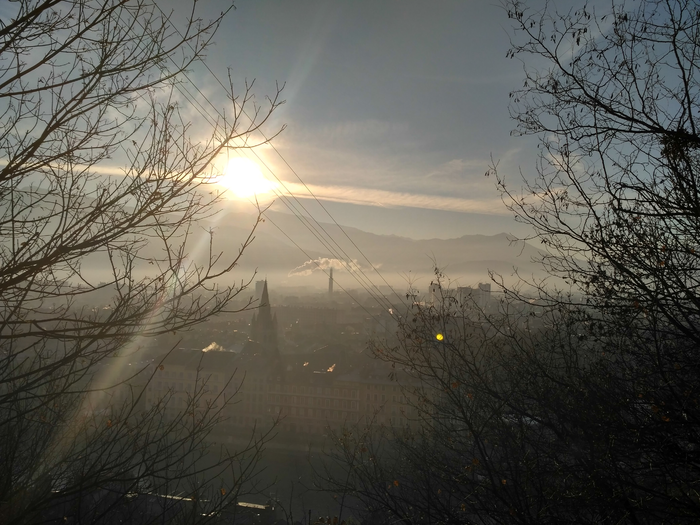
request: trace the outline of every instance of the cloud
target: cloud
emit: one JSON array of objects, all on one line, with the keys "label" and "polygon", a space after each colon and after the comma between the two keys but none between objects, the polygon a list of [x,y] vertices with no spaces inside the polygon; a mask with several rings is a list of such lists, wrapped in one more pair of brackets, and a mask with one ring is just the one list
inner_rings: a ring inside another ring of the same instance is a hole
[{"label": "cloud", "polygon": [[428,177],[432,179],[444,180],[450,182],[465,183],[472,174],[477,171],[484,173],[489,162],[482,159],[476,160],[458,159],[454,159],[440,165],[429,173]]},{"label": "cloud", "polygon": [[307,261],[289,272],[288,276],[306,276],[310,275],[315,271],[324,271],[332,268],[336,270],[357,271],[361,269],[356,260],[348,262],[332,258],[320,258]]},{"label": "cloud", "polygon": [[[313,198],[313,194],[320,200],[383,207],[409,207],[470,213],[476,213],[502,215],[509,215],[500,198],[482,199],[472,199],[435,195],[400,192],[379,189],[343,186],[324,186],[308,184],[305,188],[303,184],[286,182],[285,187],[297,198]],[[309,193],[306,187],[314,194]]]}]

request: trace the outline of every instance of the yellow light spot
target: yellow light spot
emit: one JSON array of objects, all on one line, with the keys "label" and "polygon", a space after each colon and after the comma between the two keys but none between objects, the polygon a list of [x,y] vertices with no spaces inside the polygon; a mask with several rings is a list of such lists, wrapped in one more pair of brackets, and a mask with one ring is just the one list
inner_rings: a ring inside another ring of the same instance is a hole
[{"label": "yellow light spot", "polygon": [[439,341],[443,341],[444,337],[443,334],[439,333],[436,335],[436,339]]},{"label": "yellow light spot", "polygon": [[252,197],[256,195],[271,193],[276,189],[277,184],[267,179],[263,174],[258,164],[249,159],[240,157],[229,159],[223,174],[216,182],[226,188],[237,197],[243,199]]}]

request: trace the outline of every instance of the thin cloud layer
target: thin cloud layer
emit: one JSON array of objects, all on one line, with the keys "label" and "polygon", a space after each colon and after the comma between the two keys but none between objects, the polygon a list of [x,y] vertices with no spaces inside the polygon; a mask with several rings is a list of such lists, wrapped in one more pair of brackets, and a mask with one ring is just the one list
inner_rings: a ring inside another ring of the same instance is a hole
[{"label": "thin cloud layer", "polygon": [[299,183],[285,183],[288,190],[297,198],[316,198],[329,201],[383,207],[411,207],[427,209],[487,214],[508,215],[508,211],[504,207],[500,198],[484,199],[472,199],[424,194],[416,194],[378,189],[344,186],[303,185]]}]

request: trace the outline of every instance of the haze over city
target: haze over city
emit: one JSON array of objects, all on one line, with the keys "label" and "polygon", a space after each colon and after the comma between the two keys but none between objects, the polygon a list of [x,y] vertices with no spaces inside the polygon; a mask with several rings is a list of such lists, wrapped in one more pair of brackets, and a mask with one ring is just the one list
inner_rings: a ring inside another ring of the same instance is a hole
[{"label": "haze over city", "polygon": [[[534,252],[515,245],[508,251],[508,239],[530,236],[532,229],[516,222],[501,200],[492,167],[518,191],[523,176],[534,178],[537,149],[534,139],[511,136],[515,124],[509,117],[509,93],[522,83],[522,63],[506,56],[509,46],[509,23],[502,6],[487,2],[441,2],[435,5],[422,2],[242,2],[238,2],[233,16],[226,18],[204,65],[196,64],[190,78],[207,100],[190,87],[192,106],[187,115],[197,123],[226,105],[219,81],[228,82],[227,66],[235,86],[252,80],[259,105],[281,85],[284,104],[276,110],[261,132],[252,135],[251,144],[284,130],[270,143],[254,149],[224,153],[215,167],[228,194],[223,212],[254,213],[253,199],[273,212],[306,217],[302,219],[271,214],[257,232],[260,249],[274,236],[285,254],[297,250],[298,258],[282,268],[279,259],[254,257],[255,245],[241,263],[248,269],[252,260],[262,276],[274,277],[278,285],[323,287],[327,278],[294,274],[294,269],[308,260],[299,248],[323,257],[347,260],[337,268],[336,279],[344,279],[344,265],[354,261],[364,268],[375,267],[383,276],[372,273],[371,281],[385,279],[403,293],[414,279],[426,289],[431,277],[431,266],[437,264],[460,283],[471,285],[488,278],[489,268],[510,277],[516,267],[530,276],[539,270],[531,265]],[[384,241],[355,242],[357,235],[338,230],[334,223],[373,234],[398,236],[413,239],[454,239],[469,235],[502,235],[499,257],[475,249],[461,257],[435,246],[418,245],[405,265],[392,259],[389,249],[379,254],[371,247]],[[214,219],[214,232],[225,237],[233,223],[245,229],[250,222],[238,215]],[[329,240],[322,230],[329,226],[335,230]],[[344,286],[358,287],[351,279]]]},{"label": "haze over city", "polygon": [[0,525],[79,524],[285,525],[697,523],[700,516],[700,358],[700,5],[694,0],[498,0],[169,0],[17,0],[0,3]]}]

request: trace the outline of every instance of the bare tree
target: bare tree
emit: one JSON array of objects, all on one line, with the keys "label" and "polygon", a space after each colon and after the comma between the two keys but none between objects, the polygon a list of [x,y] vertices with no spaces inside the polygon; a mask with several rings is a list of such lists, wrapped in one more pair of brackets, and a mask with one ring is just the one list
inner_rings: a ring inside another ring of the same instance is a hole
[{"label": "bare tree", "polygon": [[550,253],[543,261],[549,270],[586,292],[597,307],[640,312],[651,309],[671,332],[697,340],[697,250],[698,224],[697,149],[700,142],[697,131],[698,95],[698,9],[695,1],[649,1],[633,6],[614,4],[611,11],[600,15],[587,6],[570,13],[529,13],[520,2],[508,3],[507,11],[516,24],[511,56],[546,63],[542,68],[525,67],[524,87],[511,93],[511,111],[518,124],[517,132],[541,137],[538,175],[521,194],[511,193],[503,179],[498,180],[507,204],[518,219],[534,227],[536,238]]},{"label": "bare tree", "polygon": [[[197,1],[178,27],[172,13],[165,13],[151,0],[22,0],[8,7],[12,15],[0,23],[0,510],[3,522],[36,522],[59,504],[83,509],[73,515],[91,522],[116,520],[113,509],[127,503],[127,495],[148,484],[163,490],[165,479],[199,480],[225,467],[234,468],[234,455],[225,453],[205,470],[197,471],[195,459],[213,425],[223,416],[223,395],[215,402],[196,390],[182,416],[163,420],[163,403],[144,410],[142,400],[147,381],[160,369],[149,370],[140,385],[121,397],[125,404],[88,411],[84,397],[92,392],[106,392],[131,378],[123,371],[107,374],[118,367],[114,357],[129,351],[135,339],[185,329],[227,310],[248,282],[226,285],[218,282],[235,267],[253,232],[231,256],[221,252],[211,232],[204,232],[196,223],[215,214],[221,195],[213,186],[212,161],[231,148],[250,148],[267,140],[256,135],[279,103],[279,90],[264,107],[256,104],[249,85],[237,96],[231,82],[227,106],[217,121],[197,130],[184,112],[182,82],[188,69],[202,58],[228,9],[207,23],[199,18]],[[218,509],[235,495],[235,487],[218,487],[208,495]],[[94,505],[98,491],[108,491],[114,496]],[[199,485],[186,491],[194,500],[206,489]],[[254,441],[248,451],[258,452],[261,442]]]},{"label": "bare tree", "polygon": [[541,150],[536,177],[524,176],[522,193],[511,190],[510,182],[493,168],[506,205],[536,233],[528,240],[538,241],[545,251],[542,262],[551,275],[567,281],[572,289],[564,294],[545,282],[515,289],[503,287],[499,312],[465,311],[447,296],[447,306],[414,306],[399,329],[399,342],[375,344],[376,355],[420,379],[426,392],[417,408],[424,422],[418,432],[373,438],[370,432],[341,445],[341,462],[348,466],[348,478],[335,478],[336,488],[356,493],[368,510],[406,522],[447,523],[626,523],[695,522],[700,514],[696,481],[700,473],[698,389],[698,225],[698,65],[700,10],[695,2],[649,0],[633,3],[615,3],[603,14],[587,6],[559,14],[551,5],[540,11],[529,11],[524,1],[506,2],[505,9],[515,26],[510,56],[524,60],[525,84],[511,94],[511,109],[520,133],[538,135]]}]

